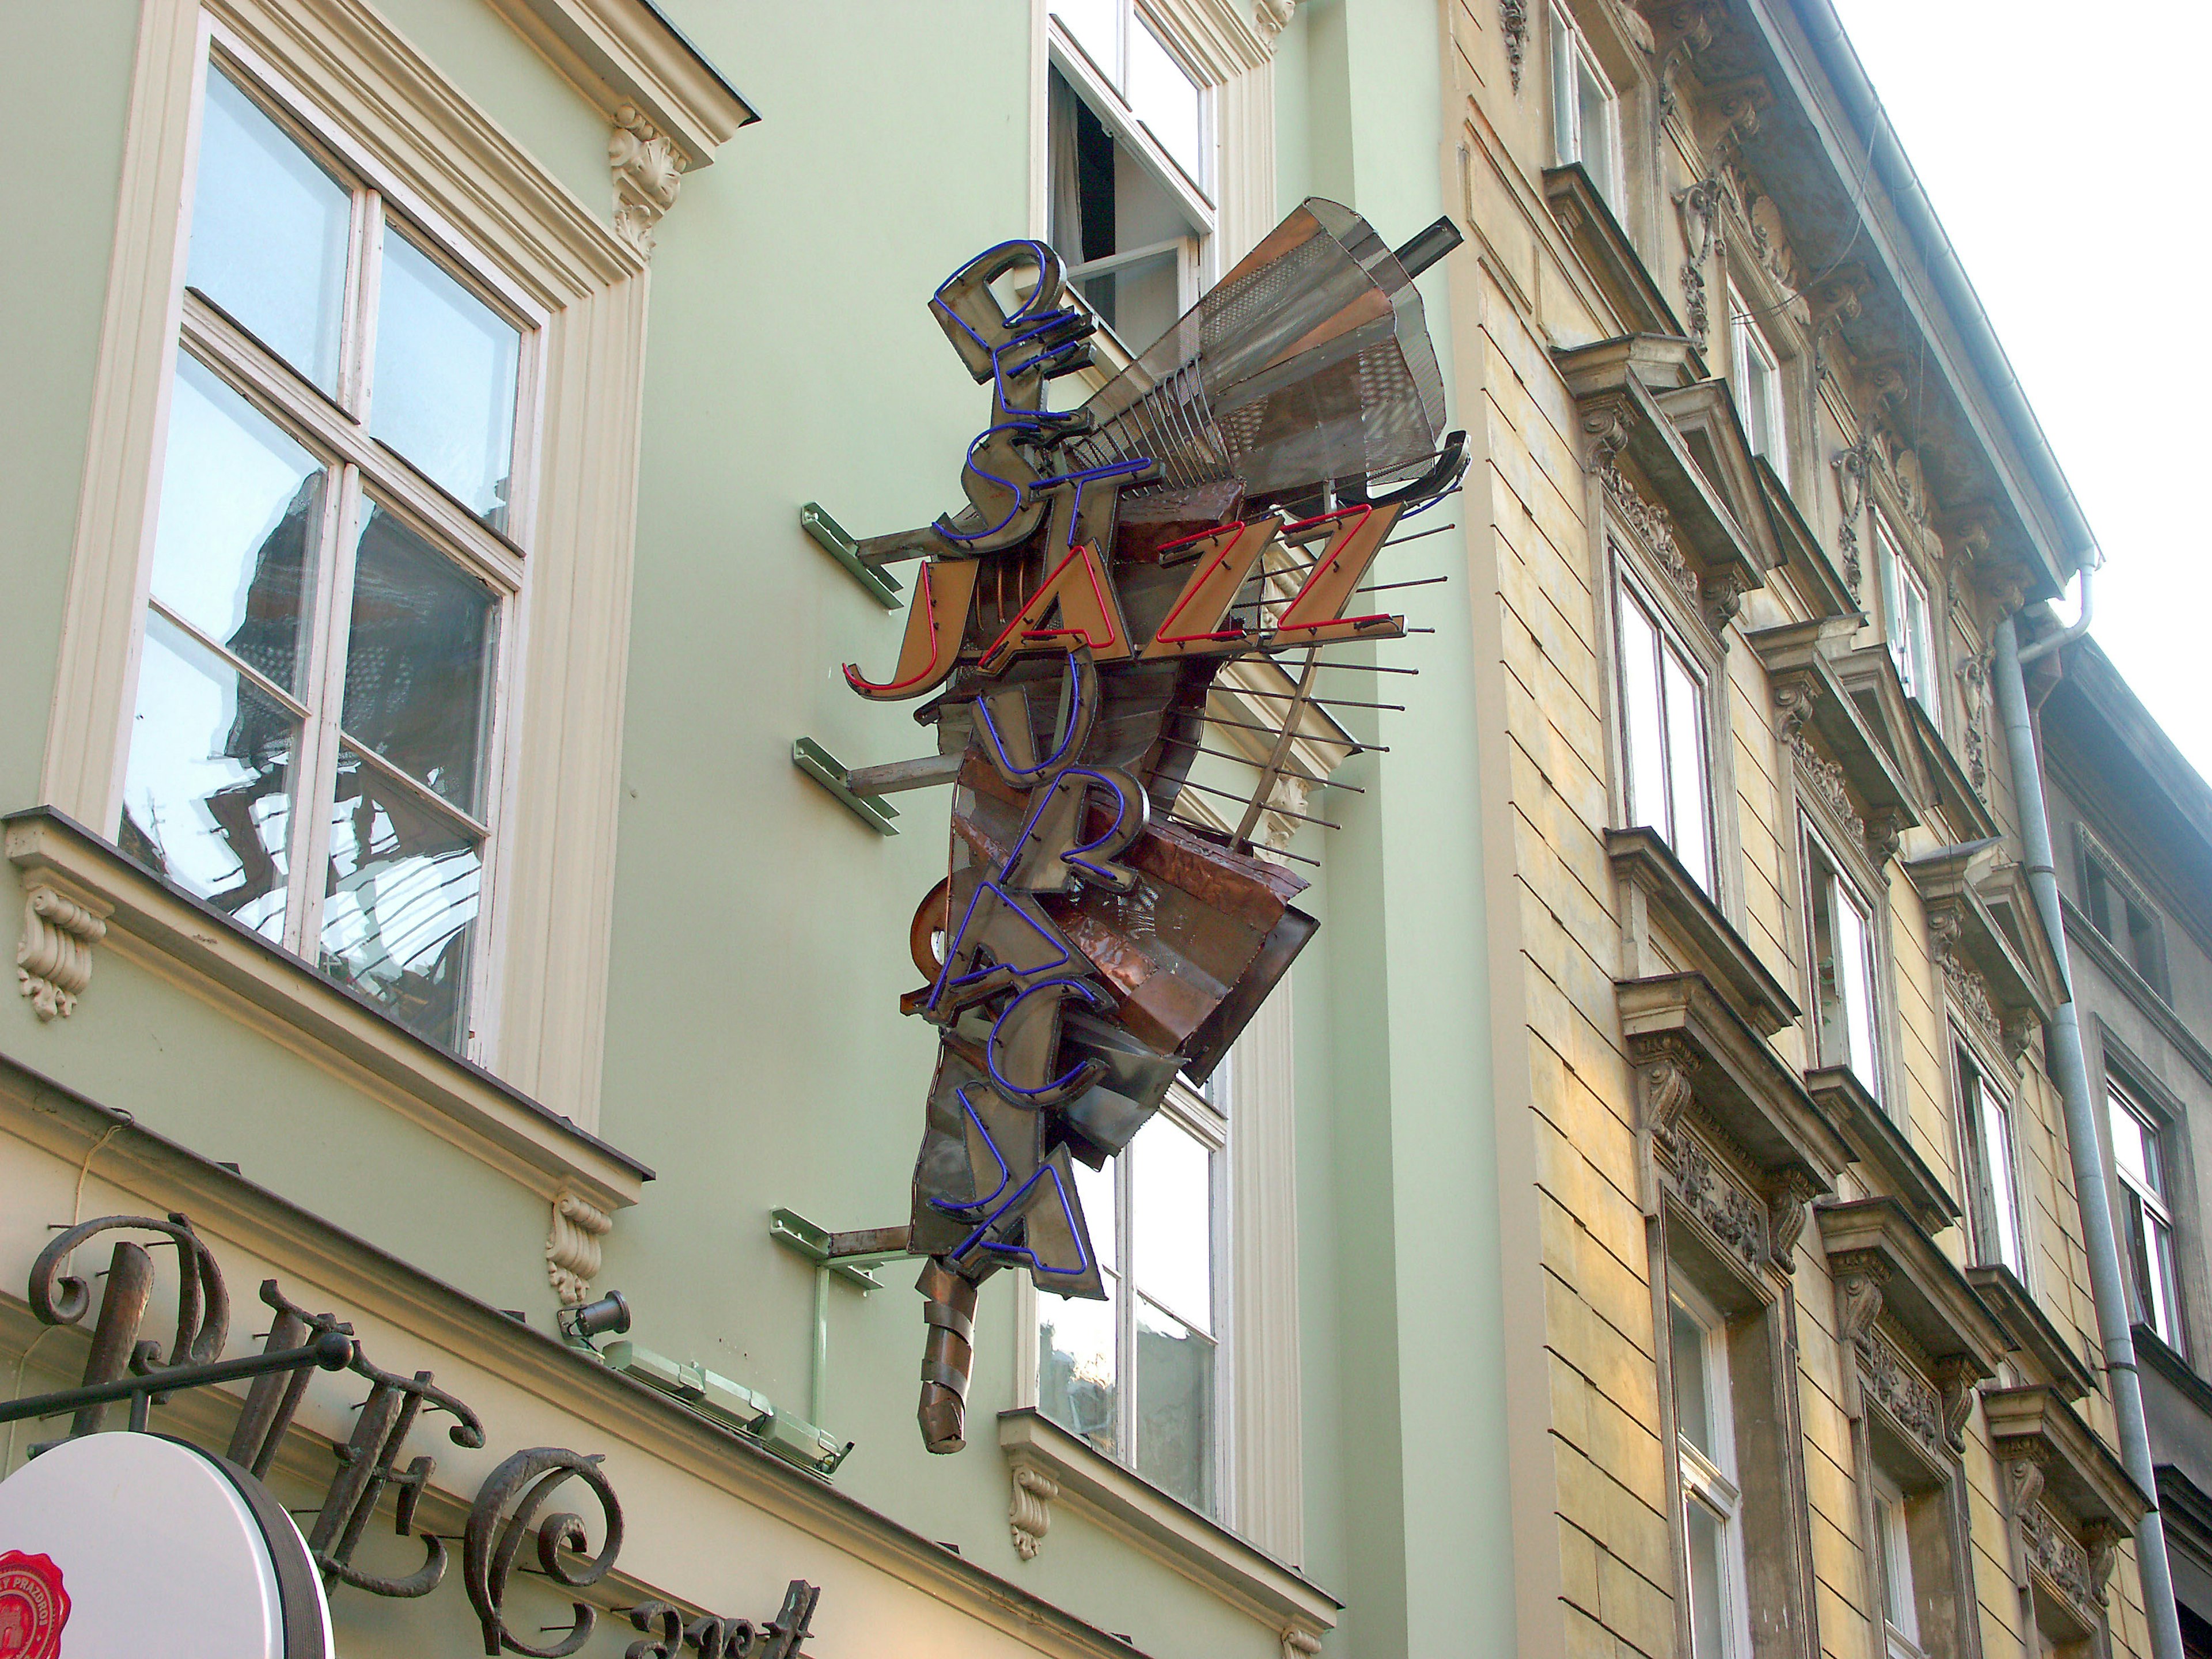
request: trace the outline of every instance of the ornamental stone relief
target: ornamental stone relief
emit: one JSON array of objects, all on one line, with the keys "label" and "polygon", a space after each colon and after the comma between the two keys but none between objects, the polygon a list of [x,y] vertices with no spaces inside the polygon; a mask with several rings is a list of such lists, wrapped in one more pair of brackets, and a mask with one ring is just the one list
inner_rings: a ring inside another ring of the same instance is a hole
[{"label": "ornamental stone relief", "polygon": [[1673,1163],[1676,1192],[1685,1209],[1748,1266],[1755,1266],[1766,1253],[1765,1207],[1692,1134],[1680,1133],[1674,1137]]},{"label": "ornamental stone relief", "polygon": [[2024,1505],[2018,1516],[2019,1528],[2028,1565],[2079,1607],[2086,1609],[2097,1604],[2100,1598],[2087,1553],[2040,1502]]},{"label": "ornamental stone relief", "polygon": [[1865,822],[1851,805],[1842,767],[1814,751],[1801,726],[1790,733],[1790,746],[1802,776],[1811,784],[1816,795],[1854,835],[1864,841],[1868,832]]},{"label": "ornamental stone relief", "polygon": [[1870,1326],[1860,1333],[1855,1344],[1862,1382],[1866,1392],[1930,1453],[1941,1455],[1947,1440],[1944,1411],[1937,1389],[1902,1358],[1886,1334]]},{"label": "ornamental stone relief", "polygon": [[1651,552],[1679,592],[1694,607],[1701,607],[1700,580],[1680,550],[1671,517],[1664,508],[1648,500],[1618,466],[1609,464],[1603,468],[1602,477],[1608,500]]}]

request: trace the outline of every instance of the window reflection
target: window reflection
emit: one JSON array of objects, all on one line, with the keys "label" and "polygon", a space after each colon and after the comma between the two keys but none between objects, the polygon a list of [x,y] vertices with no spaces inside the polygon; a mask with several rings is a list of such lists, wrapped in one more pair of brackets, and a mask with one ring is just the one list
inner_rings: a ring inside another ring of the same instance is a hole
[{"label": "window reflection", "polygon": [[482,881],[481,840],[409,785],[395,780],[349,747],[342,750],[332,817],[321,943],[321,966],[325,972],[380,1002],[404,1024],[429,1042],[458,1052],[466,1036],[466,993]]},{"label": "window reflection", "polygon": [[1210,1514],[1213,1510],[1213,1414],[1215,1344],[1204,1335],[1140,1297],[1137,1311],[1137,1467],[1140,1475],[1192,1507]]},{"label": "window reflection", "polygon": [[1115,1279],[1107,1275],[1108,1301],[1040,1296],[1039,1406],[1043,1414],[1109,1455],[1118,1455]]},{"label": "window reflection", "polygon": [[119,842],[125,854],[268,939],[281,942],[284,926],[291,814],[289,786],[300,728],[287,710],[159,612],[149,614],[133,721]]}]

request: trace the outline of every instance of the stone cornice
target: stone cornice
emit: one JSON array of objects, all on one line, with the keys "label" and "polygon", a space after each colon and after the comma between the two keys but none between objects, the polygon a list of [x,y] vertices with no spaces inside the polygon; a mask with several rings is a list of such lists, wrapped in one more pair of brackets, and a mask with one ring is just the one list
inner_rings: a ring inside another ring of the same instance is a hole
[{"label": "stone cornice", "polygon": [[1605,836],[1609,860],[1622,889],[1625,942],[1636,959],[1627,977],[1640,977],[1645,970],[1644,930],[1656,921],[1666,932],[1668,960],[1683,961],[1705,975],[1735,1012],[1762,1036],[1770,1036],[1794,1023],[1802,1011],[1654,830],[1609,830]]},{"label": "stone cornice", "polygon": [[1892,747],[1870,727],[1863,707],[1838,678],[1832,649],[1850,635],[1852,618],[1830,618],[1771,627],[1749,635],[1747,642],[1767,672],[1773,700],[1776,735],[1786,753],[1794,754],[1837,817],[1859,819],[1856,825],[1876,872],[1886,863],[1904,829],[1920,823],[1918,799],[1910,780],[1897,764]]},{"label": "stone cornice", "polygon": [[1983,1404],[1993,1449],[2000,1460],[2028,1460],[2042,1467],[2044,1496],[2054,1500],[2077,1528],[2106,1527],[2130,1536],[2152,1503],[2111,1451],[2052,1386],[2032,1386],[1983,1391]]},{"label": "stone cornice", "polygon": [[[2001,1027],[2000,1038],[2008,1048],[2024,1038],[2027,1027],[2049,1020],[2060,994],[2057,960],[2043,940],[2032,906],[2025,906],[2016,866],[2000,872],[1993,868],[2002,849],[1998,842],[1984,841],[1944,848],[1907,862],[1905,867],[1927,911],[1933,951],[1956,1000],[1976,1000],[1976,987],[1961,977],[1969,975],[1978,982],[1980,997],[1988,1000]],[[1997,888],[2017,918],[2025,907],[2029,921],[2026,939],[2015,942],[1990,908],[1984,892]]]},{"label": "stone cornice", "polygon": [[758,112],[649,0],[492,0],[519,31],[612,120],[624,105],[635,110],[678,147],[684,171],[710,166],[715,153],[738,129],[760,119]]},{"label": "stone cornice", "polygon": [[1917,1224],[1930,1235],[1949,1227],[1962,1212],[1952,1194],[1912,1146],[1905,1134],[1848,1067],[1835,1066],[1808,1072],[1804,1079],[1808,1093],[1836,1124],[1860,1164],[1875,1170],[1889,1193],[1905,1204]]},{"label": "stone cornice", "polygon": [[1542,177],[1544,194],[1570,245],[1632,338],[1642,335],[1684,338],[1682,327],[1657,283],[1652,279],[1638,251],[1583,167],[1573,162],[1545,169]]},{"label": "stone cornice", "polygon": [[1996,1316],[2011,1340],[2013,1352],[2027,1362],[2028,1369],[2040,1375],[2035,1379],[2050,1385],[2069,1403],[2086,1397],[2096,1387],[2094,1375],[2035,1302],[2033,1297],[2009,1268],[1996,1263],[1967,1267],[1965,1276]]},{"label": "stone cornice", "polygon": [[[2006,1334],[1961,1273],[1919,1227],[1900,1200],[1884,1196],[1818,1205],[1814,1212],[1832,1268],[1839,1281],[1857,1271],[1875,1283],[1874,1303],[1938,1365],[1961,1361],[1982,1378],[1995,1376],[1998,1359],[2010,1349]],[[1872,1322],[1872,1309],[1859,1317],[1859,1329]]]}]

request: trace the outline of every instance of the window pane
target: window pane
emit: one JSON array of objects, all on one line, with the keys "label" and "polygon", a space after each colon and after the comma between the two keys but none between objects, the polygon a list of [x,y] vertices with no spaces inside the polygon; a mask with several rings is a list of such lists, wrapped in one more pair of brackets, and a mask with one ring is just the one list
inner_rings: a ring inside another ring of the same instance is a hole
[{"label": "window pane", "polygon": [[1662,663],[1668,736],[1668,763],[1671,786],[1673,846],[1684,866],[1708,892],[1712,886],[1701,690],[1673,651],[1667,650]]},{"label": "window pane", "polygon": [[507,528],[518,389],[520,333],[393,228],[386,229],[380,284],[370,431],[493,527]]},{"label": "window pane", "polygon": [[1728,1653],[1725,1639],[1727,1621],[1724,1612],[1727,1591],[1724,1577],[1725,1560],[1722,1522],[1706,1506],[1692,1498],[1686,1500],[1686,1542],[1692,1654],[1695,1659],[1723,1659]]},{"label": "window pane", "polygon": [[351,210],[351,191],[333,179],[217,67],[208,72],[186,280],[313,384],[336,395]]},{"label": "window pane", "polygon": [[322,970],[376,1000],[411,1031],[443,1048],[459,1053],[467,1036],[467,990],[482,877],[481,841],[414,789],[390,779],[349,746],[340,751],[320,950]]},{"label": "window pane", "polygon": [[2179,1351],[2182,1346],[2177,1277],[2174,1271],[2171,1230],[2163,1221],[2145,1212],[2143,1225],[2148,1295],[2146,1298],[2148,1321],[2159,1335]]},{"label": "window pane", "polygon": [[272,941],[281,941],[284,925],[291,815],[289,786],[300,732],[289,713],[242,674],[155,612],[149,612],[118,842],[128,854]]},{"label": "window pane", "polygon": [[1118,45],[1119,15],[1125,0],[1052,0],[1052,12],[1108,82],[1120,89],[1121,78]]},{"label": "window pane", "polygon": [[1571,28],[1557,8],[1552,11],[1550,33],[1555,150],[1559,163],[1565,164],[1583,160],[1577,123],[1578,108],[1576,88],[1575,48]]},{"label": "window pane", "polygon": [[[1115,1302],[1061,1297],[1041,1293],[1038,1393],[1041,1413],[1109,1456],[1121,1455],[1115,1431],[1117,1392]],[[1110,1299],[1120,1296],[1119,1282],[1109,1274],[1104,1282]]]},{"label": "window pane", "polygon": [[1214,1510],[1213,1449],[1213,1342],[1140,1297],[1138,1306],[1136,1465],[1139,1474],[1194,1508],[1209,1514]]},{"label": "window pane", "polygon": [[1986,1092],[1980,1094],[1981,1134],[1984,1175],[1996,1236],[1994,1241],[1999,1260],[2025,1282],[2027,1273],[2021,1235],[2008,1115],[2002,1101]]},{"label": "window pane", "polygon": [[1079,1159],[1072,1160],[1078,1200],[1102,1266],[1109,1270],[1119,1267],[1116,1243],[1117,1217],[1115,1192],[1116,1161],[1109,1158],[1103,1170],[1093,1170]]},{"label": "window pane", "polygon": [[317,459],[191,356],[180,353],[173,387],[151,584],[155,598],[280,687],[298,696],[305,665],[325,474]]},{"label": "window pane", "polygon": [[1659,691],[1658,641],[1655,627],[1633,599],[1624,591],[1620,606],[1622,663],[1622,699],[1628,792],[1628,823],[1654,828],[1672,842],[1673,832],[1667,809],[1665,742]]},{"label": "window pane", "polygon": [[498,609],[495,596],[389,511],[374,501],[365,503],[357,547],[342,720],[346,732],[466,811],[480,815]]},{"label": "window pane", "polygon": [[2150,1170],[2152,1151],[2142,1120],[2116,1096],[2107,1101],[2115,1163],[2119,1171],[2140,1185],[2156,1189]]},{"label": "window pane", "polygon": [[1707,1392],[1706,1334],[1702,1325],[1678,1303],[1670,1303],[1670,1364],[1674,1384],[1677,1435],[1710,1458],[1714,1455],[1711,1401]]},{"label": "window pane", "polygon": [[1194,184],[1206,184],[1205,131],[1200,90],[1140,19],[1128,31],[1128,97],[1132,111]]},{"label": "window pane", "polygon": [[1616,194],[1617,169],[1613,152],[1613,127],[1609,92],[1588,61],[1578,54],[1577,74],[1577,121],[1581,158],[1601,194],[1611,202]]},{"label": "window pane", "polygon": [[1212,1152],[1164,1113],[1148,1120],[1133,1141],[1132,1224],[1133,1262],[1138,1286],[1206,1331],[1211,1329],[1212,1316]]},{"label": "window pane", "polygon": [[1875,1028],[1871,938],[1866,920],[1838,884],[1835,899],[1836,949],[1847,1028],[1849,1048],[1848,1063],[1871,1095],[1882,1097]]},{"label": "window pane", "polygon": [[1173,248],[1106,270],[1076,277],[1075,285],[1098,316],[1132,351],[1141,354],[1169,331],[1181,316],[1179,255]]}]

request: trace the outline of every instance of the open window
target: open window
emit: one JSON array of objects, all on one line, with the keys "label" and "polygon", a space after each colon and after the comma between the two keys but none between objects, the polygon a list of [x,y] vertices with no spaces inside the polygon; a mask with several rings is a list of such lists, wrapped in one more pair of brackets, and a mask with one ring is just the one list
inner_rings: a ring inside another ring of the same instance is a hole
[{"label": "open window", "polygon": [[2161,999],[2169,996],[2161,922],[2157,908],[2142,888],[2085,824],[2076,824],[2082,907],[2097,932]]},{"label": "open window", "polygon": [[2130,1259],[2135,1317],[2179,1353],[2187,1353],[2176,1263],[2173,1214],[2169,1198],[2168,1136],[2163,1122],[2116,1081],[2108,1085],[2108,1123],[2114,1170],[2119,1180],[2123,1227]]},{"label": "open window", "polygon": [[1218,218],[1215,94],[1130,0],[1052,0],[1048,118],[1049,234],[1075,288],[1127,349],[1140,353],[1170,326],[1198,295]]},{"label": "open window", "polygon": [[1686,870],[1709,895],[1715,890],[1711,783],[1706,737],[1708,720],[1705,680],[1701,669],[1653,605],[1625,579],[1617,584],[1616,634],[1619,641],[1623,791],[1627,827],[1647,826],[1659,832]]},{"label": "open window", "polygon": [[1625,193],[1618,96],[1584,34],[1565,7],[1555,3],[1549,9],[1554,149],[1559,164],[1581,163],[1618,218],[1625,210]]},{"label": "open window", "polygon": [[2009,1097],[1982,1066],[1966,1040],[1953,1033],[1953,1083],[1963,1177],[1968,1190],[1966,1212],[1970,1252],[1975,1263],[2006,1267],[2023,1285],[2030,1284],[2025,1225],[2020,1198],[2017,1156]]},{"label": "open window", "polygon": [[1875,910],[1819,836],[1808,826],[1804,836],[1810,994],[1814,1052],[1820,1065],[1847,1066],[1875,1101],[1886,1101],[1879,1036],[1878,963],[1875,929]]},{"label": "open window", "polygon": [[1735,398],[1739,419],[1753,452],[1767,459],[1785,487],[1790,480],[1781,364],[1756,316],[1732,281],[1728,291],[1730,316],[1731,354],[1730,386]]},{"label": "open window", "polygon": [[1884,513],[1878,509],[1874,514],[1879,575],[1882,593],[1884,633],[1905,691],[1921,704],[1940,732],[1943,721],[1934,638],[1933,615],[1928,584],[1905,551],[1899,537]]}]

